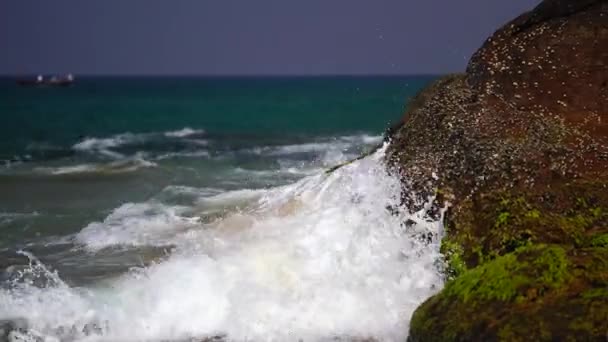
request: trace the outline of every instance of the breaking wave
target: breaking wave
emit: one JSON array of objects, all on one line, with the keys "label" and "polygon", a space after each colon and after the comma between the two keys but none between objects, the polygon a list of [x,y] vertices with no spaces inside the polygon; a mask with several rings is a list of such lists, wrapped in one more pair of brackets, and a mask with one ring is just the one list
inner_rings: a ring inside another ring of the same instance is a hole
[{"label": "breaking wave", "polygon": [[[114,279],[85,288],[72,288],[33,257],[29,268],[15,277],[9,288],[0,290],[0,320],[22,322],[22,328],[12,333],[15,341],[42,338],[65,341],[173,341],[220,336],[229,341],[321,341],[345,338],[374,338],[385,341],[401,341],[406,338],[411,314],[421,302],[439,290],[442,285],[442,277],[436,266],[442,229],[440,222],[428,222],[422,214],[386,208],[398,208],[402,192],[399,180],[387,174],[383,148],[372,155],[329,173],[317,173],[293,184],[269,189],[226,191],[214,188],[169,187],[160,194],[166,197],[187,196],[190,200],[187,205],[174,205],[155,199],[142,203],[126,204],[116,209],[101,222],[91,223],[76,235],[75,242],[93,254],[116,248],[135,248],[139,246],[173,246],[171,254],[156,260],[151,266],[138,268]],[[421,239],[420,234],[431,234],[434,240]],[[32,278],[45,278],[44,282],[26,281]]]},{"label": "breaking wave", "polygon": [[121,149],[136,148],[156,147],[164,145],[171,145],[181,141],[184,145],[188,143],[199,146],[205,146],[208,142],[203,139],[197,139],[205,134],[205,130],[195,129],[187,127],[176,131],[143,133],[132,133],[128,132],[115,135],[108,137],[87,137],[72,146],[72,150],[80,152],[97,153],[113,158],[120,158],[124,157],[123,153],[119,153]]}]

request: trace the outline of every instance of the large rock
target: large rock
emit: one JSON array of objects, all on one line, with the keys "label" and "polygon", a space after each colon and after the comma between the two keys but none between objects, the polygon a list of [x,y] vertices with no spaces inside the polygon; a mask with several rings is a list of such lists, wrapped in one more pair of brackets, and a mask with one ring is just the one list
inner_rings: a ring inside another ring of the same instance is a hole
[{"label": "large rock", "polygon": [[534,10],[519,17],[495,33],[471,59],[466,74],[447,76],[423,91],[413,100],[401,126],[391,132],[390,160],[399,169],[406,189],[403,203],[418,210],[430,196],[435,196],[435,205],[429,214],[433,215],[447,202],[451,205],[445,217],[446,235],[441,244],[446,257],[448,281],[443,291],[423,304],[413,316],[410,339],[415,340],[520,340],[605,339],[608,330],[608,127],[608,0],[545,0]]}]

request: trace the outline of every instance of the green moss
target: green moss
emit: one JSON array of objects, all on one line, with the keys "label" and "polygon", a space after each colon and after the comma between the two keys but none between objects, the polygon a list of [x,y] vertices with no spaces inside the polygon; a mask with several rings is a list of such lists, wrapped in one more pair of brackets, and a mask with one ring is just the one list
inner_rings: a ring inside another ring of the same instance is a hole
[{"label": "green moss", "polygon": [[525,216],[527,219],[536,220],[540,219],[541,214],[539,210],[534,209],[529,211],[525,214]]},{"label": "green moss", "polygon": [[501,235],[501,249],[505,251],[510,252],[514,251],[522,247],[529,246],[533,244],[534,237],[534,233],[530,230],[527,229],[523,231],[508,232]]},{"label": "green moss", "polygon": [[573,217],[569,217],[565,218],[568,222],[576,228],[579,229],[584,229],[589,226],[593,221],[593,217],[591,217],[587,215],[582,214],[578,214]]},{"label": "green moss", "polygon": [[575,205],[580,208],[588,208],[588,202],[586,198],[582,197],[577,197],[576,200]]},{"label": "green moss", "polygon": [[555,221],[557,226],[558,227],[569,236],[572,241],[577,246],[581,246],[584,240],[585,232],[590,226],[593,222],[593,220],[586,216],[581,214],[577,214],[571,217],[565,216],[560,216],[556,217]]},{"label": "green moss", "polygon": [[548,340],[603,336],[608,327],[608,247],[608,196],[603,183],[581,181],[549,189],[545,188],[536,192],[532,189],[502,190],[491,190],[459,202],[446,214],[446,234],[441,249],[445,256],[448,281],[443,291],[426,302],[416,311],[411,323],[412,334],[418,341],[435,340]]},{"label": "green moss", "polygon": [[592,288],[582,293],[581,297],[585,299],[596,299],[596,298],[600,299],[604,299],[608,298],[608,288]]},{"label": "green moss", "polygon": [[568,262],[566,252],[562,247],[556,246],[551,246],[546,248],[543,252],[533,263],[537,268],[543,270],[540,279],[544,285],[554,288],[559,288],[569,279],[568,268]]},{"label": "green moss", "polygon": [[497,227],[505,226],[508,222],[511,215],[509,212],[501,212],[498,216],[497,218],[494,226]]},{"label": "green moss", "polygon": [[572,321],[569,325],[570,330],[587,331],[592,331],[594,327],[592,322],[590,322],[586,317],[582,319],[576,319]]},{"label": "green moss", "polygon": [[[598,184],[570,184],[559,191],[536,193],[514,193],[510,191],[498,191],[487,194],[482,198],[472,199],[459,203],[459,210],[447,219],[452,228],[448,235],[453,240],[461,244],[462,253],[461,258],[468,268],[473,268],[498,256],[513,252],[519,248],[545,242],[581,247],[590,246],[591,235],[606,231],[604,227],[608,227],[608,197],[599,190]],[[603,245],[602,240],[597,240],[593,246]]]},{"label": "green moss", "polygon": [[604,214],[604,210],[600,207],[596,207],[589,210],[589,211],[593,218],[597,219],[601,218]]},{"label": "green moss", "polygon": [[605,234],[600,234],[596,236],[595,236],[591,239],[590,246],[595,247],[608,247],[608,233],[603,233]]},{"label": "green moss", "polygon": [[535,296],[544,293],[550,289],[557,289],[570,279],[567,257],[564,249],[558,246],[539,245],[521,248],[516,252],[501,256],[476,268],[467,271],[452,282],[448,283],[445,289],[445,295],[449,297],[453,296],[465,302],[475,302],[493,300],[506,301],[526,299],[522,295],[526,289],[533,288]]},{"label": "green moss", "polygon": [[515,297],[518,288],[529,281],[526,277],[519,275],[513,276],[513,272],[517,267],[517,257],[513,254],[509,254],[471,270],[467,271],[454,281],[448,284],[445,290],[446,296],[455,296],[466,303],[475,300],[491,300],[496,299],[506,301]]},{"label": "green moss", "polygon": [[478,261],[480,264],[483,263],[489,259],[493,259],[495,256],[494,257],[490,256],[486,256],[483,251],[483,248],[480,246],[474,246],[473,248],[473,252],[476,256]]},{"label": "green moss", "polygon": [[502,327],[501,327],[499,331],[498,332],[498,336],[501,341],[520,341],[522,340],[518,338],[513,331],[511,326],[510,325],[506,325]]},{"label": "green moss", "polygon": [[463,252],[462,247],[458,244],[452,241],[447,238],[443,238],[441,246],[441,253],[443,254],[446,266],[445,274],[448,280],[454,279],[464,272],[465,272],[467,268],[463,258],[462,259]]},{"label": "green moss", "polygon": [[447,284],[443,291],[428,300],[416,310],[411,323],[411,341],[449,341],[490,340],[494,341],[563,340],[595,340],[606,333],[608,318],[608,250],[604,248],[592,248],[574,249],[556,245],[538,245],[524,247],[464,272],[461,276]]}]

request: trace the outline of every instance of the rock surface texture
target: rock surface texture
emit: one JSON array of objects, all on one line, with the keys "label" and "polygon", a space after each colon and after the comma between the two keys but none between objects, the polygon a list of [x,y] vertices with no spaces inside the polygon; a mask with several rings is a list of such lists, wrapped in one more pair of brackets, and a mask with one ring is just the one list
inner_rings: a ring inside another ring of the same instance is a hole
[{"label": "rock surface texture", "polygon": [[413,100],[401,126],[391,130],[390,160],[400,171],[408,197],[403,199],[406,205],[415,208],[431,196],[435,196],[436,208],[451,204],[445,218],[446,233],[442,243],[449,279],[444,290],[421,305],[411,320],[410,341],[533,340],[606,340],[608,336],[608,0],[545,0],[535,9],[517,18],[495,33],[472,58],[465,74],[447,76],[424,90]]}]

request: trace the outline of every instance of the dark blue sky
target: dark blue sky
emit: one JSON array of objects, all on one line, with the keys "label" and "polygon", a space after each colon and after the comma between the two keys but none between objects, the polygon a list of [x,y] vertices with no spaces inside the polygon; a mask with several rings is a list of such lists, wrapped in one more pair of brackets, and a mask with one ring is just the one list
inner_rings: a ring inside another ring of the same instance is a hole
[{"label": "dark blue sky", "polygon": [[0,74],[49,73],[73,72],[77,74],[197,74],[201,75],[358,74],[389,74],[442,73],[463,70],[469,57],[492,32],[505,22],[536,5],[538,0],[221,0],[2,0],[0,4]]}]

